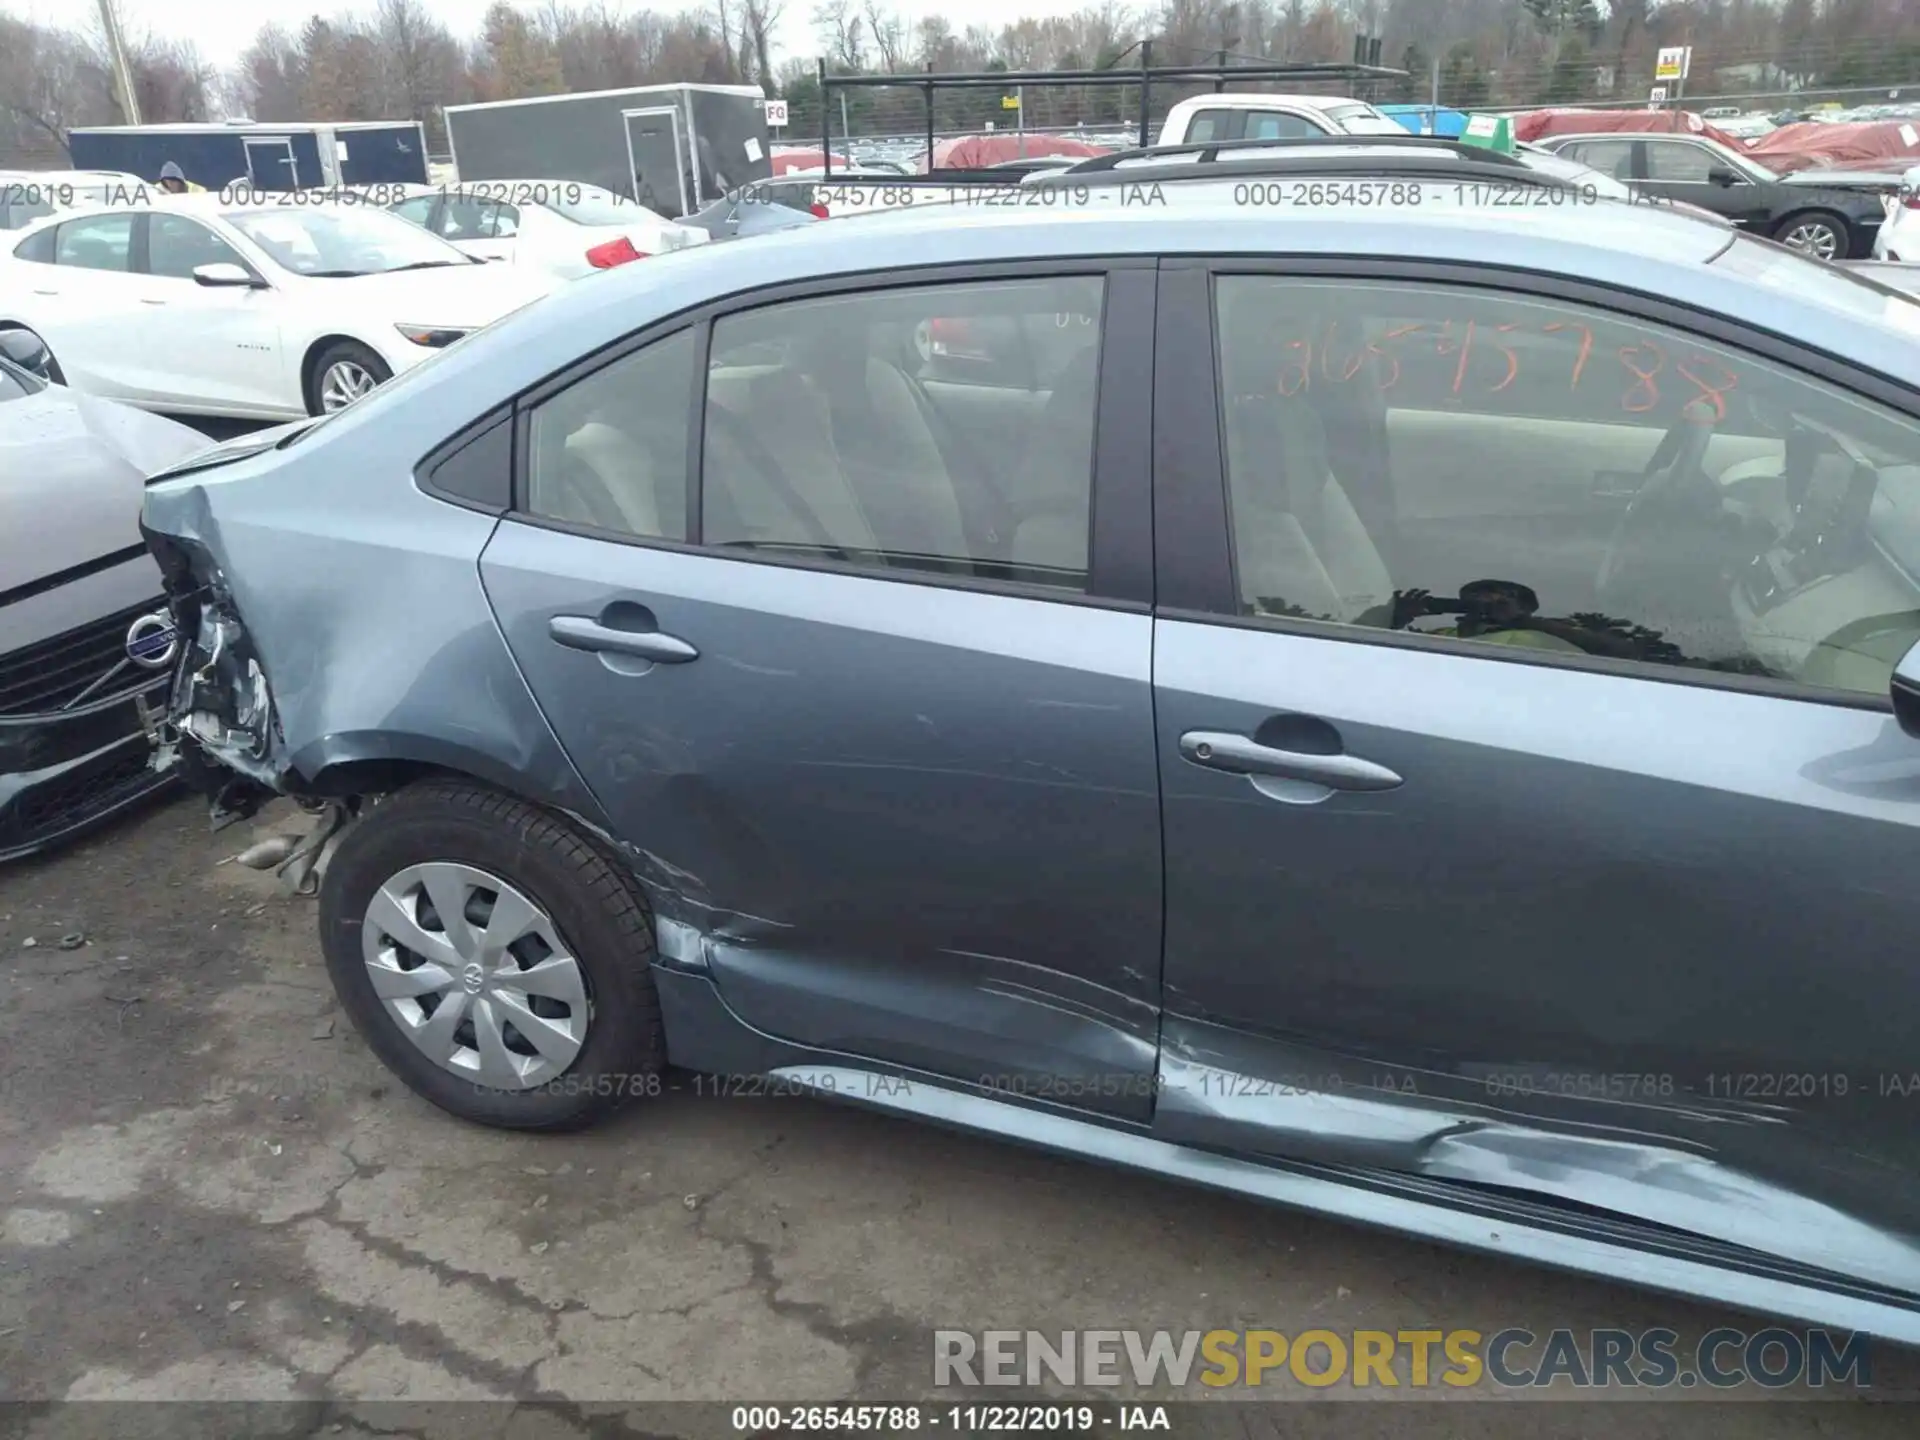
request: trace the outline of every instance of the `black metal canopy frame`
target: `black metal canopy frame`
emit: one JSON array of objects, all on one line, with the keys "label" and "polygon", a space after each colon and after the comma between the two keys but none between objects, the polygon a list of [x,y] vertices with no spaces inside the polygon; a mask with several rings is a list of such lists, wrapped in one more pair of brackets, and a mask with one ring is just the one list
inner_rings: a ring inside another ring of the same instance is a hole
[{"label": "black metal canopy frame", "polygon": [[1152,40],[1140,41],[1138,66],[1048,71],[935,72],[931,64],[922,72],[829,75],[824,57],[817,64],[822,97],[822,149],[825,174],[832,174],[831,104],[826,103],[836,90],[909,86],[921,90],[925,100],[928,173],[932,173],[935,142],[935,96],[939,91],[1043,86],[1139,86],[1141,91],[1139,144],[1144,148],[1151,145],[1151,99],[1154,82],[1212,81],[1217,92],[1229,83],[1254,81],[1345,82],[1405,79],[1405,70],[1360,63],[1326,63],[1294,64],[1262,61],[1156,66],[1152,63]]}]

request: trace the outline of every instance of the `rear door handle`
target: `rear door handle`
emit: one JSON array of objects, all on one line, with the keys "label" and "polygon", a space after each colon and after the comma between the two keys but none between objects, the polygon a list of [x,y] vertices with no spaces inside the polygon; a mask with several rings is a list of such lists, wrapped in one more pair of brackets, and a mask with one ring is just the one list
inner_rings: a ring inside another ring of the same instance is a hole
[{"label": "rear door handle", "polygon": [[166,300],[141,297],[141,304],[155,306],[163,306],[167,304]]},{"label": "rear door handle", "polygon": [[1383,766],[1347,754],[1318,754],[1276,749],[1231,732],[1192,731],[1182,735],[1179,743],[1182,756],[1196,764],[1230,773],[1297,780],[1342,790],[1365,791],[1389,790],[1404,784],[1401,776]]},{"label": "rear door handle", "polygon": [[694,646],[676,637],[655,631],[631,631],[606,626],[586,616],[558,615],[549,620],[550,637],[561,645],[584,651],[617,653],[660,663],[685,663],[697,659],[699,653]]}]

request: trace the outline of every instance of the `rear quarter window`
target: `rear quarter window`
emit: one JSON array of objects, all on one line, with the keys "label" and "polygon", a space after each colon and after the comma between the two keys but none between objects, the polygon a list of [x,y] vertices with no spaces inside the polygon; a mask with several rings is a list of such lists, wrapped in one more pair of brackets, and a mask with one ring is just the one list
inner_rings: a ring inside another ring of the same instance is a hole
[{"label": "rear quarter window", "polygon": [[49,226],[26,237],[15,246],[13,253],[16,259],[37,263],[50,264],[54,262],[54,237],[57,227]]}]

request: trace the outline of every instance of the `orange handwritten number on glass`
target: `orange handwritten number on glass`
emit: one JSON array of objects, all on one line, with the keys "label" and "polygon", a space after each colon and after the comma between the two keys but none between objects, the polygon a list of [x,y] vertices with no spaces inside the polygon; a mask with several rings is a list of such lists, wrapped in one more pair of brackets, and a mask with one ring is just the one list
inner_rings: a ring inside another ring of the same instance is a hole
[{"label": "orange handwritten number on glass", "polygon": [[[1660,402],[1660,393],[1656,378],[1665,366],[1665,354],[1655,342],[1646,341],[1635,345],[1621,347],[1618,353],[1621,364],[1634,377],[1634,382],[1622,397],[1621,408],[1628,413],[1643,413],[1653,410]],[[1635,363],[1636,358],[1649,353],[1653,360],[1652,366],[1647,369]]]},{"label": "orange handwritten number on glass", "polygon": [[1330,366],[1329,361],[1338,332],[1338,321],[1328,323],[1321,345],[1319,365],[1320,372],[1326,379],[1339,383],[1350,382],[1364,365],[1364,357],[1358,352],[1351,353],[1347,361],[1338,367],[1339,374]]},{"label": "orange handwritten number on glass", "polygon": [[[1495,340],[1493,344],[1505,360],[1507,368],[1506,375],[1489,393],[1497,394],[1503,391],[1513,383],[1519,372],[1519,363],[1518,358],[1513,349]],[[1497,333],[1509,333],[1521,327],[1516,323],[1507,323],[1495,327]]]},{"label": "orange handwritten number on glass", "polygon": [[[1697,355],[1680,362],[1676,367],[1677,372],[1695,386],[1697,393],[1696,399],[1707,401],[1714,409],[1713,423],[1717,424],[1725,420],[1727,413],[1726,396],[1738,386],[1738,375],[1726,366],[1706,356]],[[1695,367],[1704,365],[1719,373],[1720,383],[1714,384],[1702,378]]]},{"label": "orange handwritten number on glass", "polygon": [[1378,342],[1369,342],[1368,352],[1383,364],[1375,368],[1376,387],[1383,392],[1390,390],[1396,385],[1401,373],[1399,360],[1390,350],[1383,347],[1391,342],[1421,333],[1425,328],[1424,324],[1414,323],[1393,328],[1384,333]]},{"label": "orange handwritten number on glass", "polygon": [[1292,396],[1298,394],[1306,389],[1310,380],[1313,361],[1312,343],[1305,340],[1295,340],[1287,343],[1284,349],[1287,354],[1299,356],[1296,361],[1282,364],[1277,381],[1277,389],[1281,396]]},{"label": "orange handwritten number on glass", "polygon": [[1565,330],[1579,330],[1583,338],[1573,366],[1569,383],[1569,392],[1577,389],[1593,347],[1593,335],[1590,327],[1569,322],[1552,322],[1543,327],[1546,333],[1555,333]]}]

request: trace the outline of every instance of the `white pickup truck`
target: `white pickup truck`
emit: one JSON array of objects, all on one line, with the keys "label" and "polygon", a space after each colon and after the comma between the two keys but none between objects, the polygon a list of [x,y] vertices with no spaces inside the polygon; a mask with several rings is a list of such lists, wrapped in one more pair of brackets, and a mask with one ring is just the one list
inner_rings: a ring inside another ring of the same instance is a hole
[{"label": "white pickup truck", "polygon": [[1216,143],[1241,140],[1289,140],[1341,135],[1378,135],[1401,136],[1411,132],[1366,102],[1340,97],[1230,92],[1193,97],[1175,104],[1164,122],[1156,144]]},{"label": "white pickup truck", "polygon": [[[790,172],[773,180],[753,183],[746,203],[775,203],[809,211],[823,218],[930,203],[1030,204],[1034,172],[1050,172],[1072,164],[1070,157],[1050,157],[1044,160],[1006,163],[1004,177],[981,171],[897,177],[835,167],[831,174]],[[1161,126],[1156,145],[1211,144],[1242,140],[1291,140],[1348,136],[1407,136],[1410,132],[1371,105],[1348,97],[1234,92],[1201,95],[1175,104]]]}]

